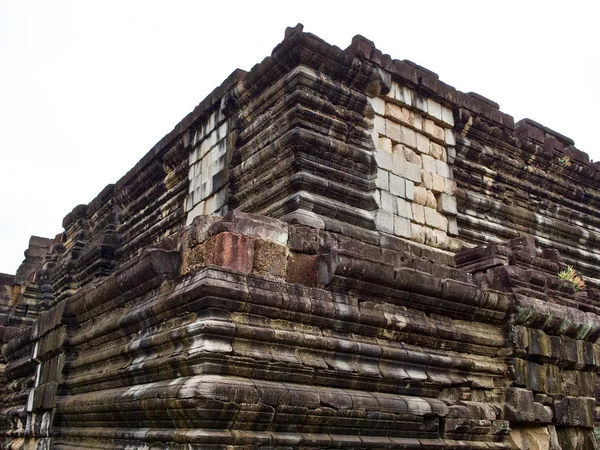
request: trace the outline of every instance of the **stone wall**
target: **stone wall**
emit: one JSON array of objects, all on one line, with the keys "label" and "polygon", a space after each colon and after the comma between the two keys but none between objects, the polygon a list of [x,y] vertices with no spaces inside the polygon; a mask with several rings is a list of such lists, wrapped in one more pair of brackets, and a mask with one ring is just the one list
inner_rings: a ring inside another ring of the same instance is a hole
[{"label": "stone wall", "polygon": [[[360,35],[343,51],[296,27],[290,28],[271,55],[247,72],[237,70],[116,183],[107,186],[90,204],[76,206],[63,220],[64,231],[52,239],[33,237],[17,276],[0,274],[0,447],[5,448],[261,448],[538,449],[586,450],[597,448],[600,342],[599,240],[600,170],[570,139],[529,119],[516,123],[493,102],[475,93],[462,93],[440,81],[436,74],[409,61],[393,60]],[[570,264],[581,273],[586,284],[581,290],[557,275]]]}]

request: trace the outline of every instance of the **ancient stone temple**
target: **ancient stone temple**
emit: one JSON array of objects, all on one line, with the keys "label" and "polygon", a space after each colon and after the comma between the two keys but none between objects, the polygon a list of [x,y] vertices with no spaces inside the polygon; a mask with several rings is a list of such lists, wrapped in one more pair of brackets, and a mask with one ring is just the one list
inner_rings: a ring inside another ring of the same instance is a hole
[{"label": "ancient stone temple", "polygon": [[481,450],[485,449],[578,450],[598,449],[600,343],[600,169],[566,137],[529,119],[515,123],[496,103],[477,94],[459,92],[423,67],[384,54],[360,35],[343,51],[298,27],[287,29],[284,39],[268,57],[248,71],[235,71],[118,181],[105,187],[89,204],[76,206],[63,220],[64,231],[52,239],[33,237],[16,275],[0,275],[0,447],[8,449],[330,449]]}]

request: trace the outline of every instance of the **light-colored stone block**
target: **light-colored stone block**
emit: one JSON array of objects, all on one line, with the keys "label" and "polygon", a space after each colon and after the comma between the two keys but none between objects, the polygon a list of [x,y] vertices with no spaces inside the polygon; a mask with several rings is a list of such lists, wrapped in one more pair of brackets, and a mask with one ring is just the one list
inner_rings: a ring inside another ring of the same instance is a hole
[{"label": "light-colored stone block", "polygon": [[405,159],[406,159],[405,154],[405,149],[406,147],[402,144],[394,144],[392,147],[392,151],[393,153],[398,155]]},{"label": "light-colored stone block", "polygon": [[388,93],[385,96],[386,101],[395,100],[397,95],[397,90],[399,89],[399,85],[397,83],[393,82]]},{"label": "light-colored stone block", "polygon": [[423,244],[425,243],[426,235],[426,228],[423,226],[412,222],[411,227],[411,232],[412,236],[411,238],[413,241],[418,243]]},{"label": "light-colored stone block", "polygon": [[399,216],[395,216],[394,229],[394,234],[401,237],[409,239],[412,237],[412,229],[410,220]]},{"label": "light-colored stone block", "polygon": [[406,145],[412,148],[416,148],[417,146],[417,133],[413,129],[403,126],[402,128],[403,140],[402,142]]},{"label": "light-colored stone block", "polygon": [[195,217],[206,214],[205,213],[205,206],[204,202],[201,202],[193,207],[188,213],[186,219],[186,225],[190,225]]},{"label": "light-colored stone block", "polygon": [[386,123],[386,131],[385,135],[393,141],[397,143],[402,143],[404,139],[402,129],[402,125],[401,125],[390,119],[385,119]]},{"label": "light-colored stone block", "polygon": [[454,196],[444,193],[442,193],[437,196],[437,208],[439,212],[444,214],[451,215],[457,215],[457,206],[456,199]]},{"label": "light-colored stone block", "polygon": [[436,170],[437,173],[441,176],[445,178],[451,178],[449,165],[445,162],[440,160],[435,160]]},{"label": "light-colored stone block", "polygon": [[421,115],[415,112],[411,112],[411,122],[413,127],[418,130],[422,130],[422,121],[423,119]]},{"label": "light-colored stone block", "polygon": [[389,174],[386,170],[378,169],[377,173],[376,186],[378,188],[387,191],[389,191]]},{"label": "light-colored stone block", "polygon": [[424,210],[425,220],[426,225],[427,225],[434,228],[440,228],[442,224],[440,217],[441,216],[435,209],[425,206]]},{"label": "light-colored stone block", "polygon": [[421,176],[422,184],[426,189],[431,190],[433,189],[432,173],[428,171],[423,169],[421,171]]},{"label": "light-colored stone block", "polygon": [[413,95],[413,106],[424,113],[427,113],[428,108],[427,99],[427,98],[422,96],[415,93]]},{"label": "light-colored stone block", "polygon": [[422,154],[429,154],[430,152],[430,141],[428,137],[421,133],[417,133],[417,150]]},{"label": "light-colored stone block", "polygon": [[386,211],[391,212],[395,214],[397,211],[397,197],[386,191],[381,190],[380,195],[380,208]]},{"label": "light-colored stone block", "polygon": [[414,190],[415,186],[413,182],[409,180],[405,180],[405,198],[410,201],[414,201]]},{"label": "light-colored stone block", "polygon": [[373,196],[374,199],[378,208],[381,208],[381,194],[382,190],[380,189],[375,189]]},{"label": "light-colored stone block", "polygon": [[457,186],[455,181],[450,179],[445,179],[444,182],[444,187],[443,192],[447,194],[454,195],[454,194],[456,190]]},{"label": "light-colored stone block", "polygon": [[394,232],[394,216],[391,212],[380,209],[375,214],[375,223],[377,230],[383,232],[391,234],[395,233]]},{"label": "light-colored stone block", "polygon": [[399,106],[395,104],[387,102],[385,106],[385,113],[386,117],[391,119],[399,123],[406,124],[411,124],[410,115],[410,110],[404,107]]},{"label": "light-colored stone block", "polygon": [[406,193],[405,184],[405,179],[402,178],[392,173],[389,177],[389,189],[391,193],[397,196],[401,197],[405,197]]},{"label": "light-colored stone block", "polygon": [[453,253],[457,253],[463,249],[463,245],[461,240],[458,239],[453,237],[451,238],[446,237],[446,242],[444,247],[443,248]]},{"label": "light-colored stone block", "polygon": [[413,103],[413,93],[411,89],[405,86],[400,86],[396,84],[395,96],[395,100],[396,100],[410,107]]},{"label": "light-colored stone block", "polygon": [[436,194],[444,191],[446,183],[445,182],[446,179],[437,174],[432,174],[432,186],[431,190]]},{"label": "light-colored stone block", "polygon": [[378,149],[375,154],[376,161],[379,168],[384,170],[391,171],[392,169],[392,153],[384,150]]},{"label": "light-colored stone block", "polygon": [[415,186],[414,189],[414,196],[413,201],[418,204],[424,206],[426,205],[427,201],[427,189],[426,189],[422,186]]},{"label": "light-colored stone block", "polygon": [[404,148],[405,159],[410,162],[414,164],[415,164],[421,168],[422,166],[422,161],[420,156],[413,150],[407,147]]},{"label": "light-colored stone block", "polygon": [[441,115],[441,121],[450,128],[454,126],[454,121],[453,114],[452,110],[446,107],[442,106]]},{"label": "light-colored stone block", "polygon": [[421,158],[422,159],[422,163],[423,169],[433,174],[438,172],[437,171],[436,166],[436,161],[432,156],[423,154]]},{"label": "light-colored stone block", "polygon": [[392,151],[392,143],[390,139],[382,136],[378,138],[378,142],[377,147],[378,150],[382,150],[386,152],[391,153]]},{"label": "light-colored stone block", "polygon": [[218,198],[214,195],[209,197],[205,200],[205,214],[212,214],[218,210],[222,205],[218,204],[217,199]]},{"label": "light-colored stone block", "polygon": [[430,138],[434,139],[440,142],[445,142],[446,136],[445,129],[437,125],[430,119],[425,119],[423,125],[423,131],[428,134]]},{"label": "light-colored stone block", "polygon": [[379,97],[372,97],[371,100],[371,104],[375,113],[383,116],[385,113],[385,104],[386,104],[385,100]]},{"label": "light-colored stone block", "polygon": [[435,209],[437,209],[437,201],[435,195],[429,189],[427,192],[427,197],[426,206]]},{"label": "light-colored stone block", "polygon": [[453,164],[455,160],[456,156],[456,152],[455,147],[448,147],[447,150],[447,162],[451,164]]},{"label": "light-colored stone block", "polygon": [[402,217],[409,219],[412,219],[412,211],[411,202],[401,198],[397,198],[397,214]]},{"label": "light-colored stone block", "polygon": [[416,223],[423,224],[425,223],[424,208],[422,205],[419,205],[415,203],[412,203],[412,207],[413,219]]},{"label": "light-colored stone block", "polygon": [[453,236],[457,236],[458,234],[458,230],[457,221],[456,217],[452,216],[451,216],[447,218],[448,220],[448,235]]},{"label": "light-colored stone block", "polygon": [[380,135],[386,135],[386,120],[383,116],[375,115],[374,120],[373,118],[374,131],[378,133]]},{"label": "light-colored stone block", "polygon": [[428,114],[436,119],[441,121],[442,115],[442,105],[430,98],[428,98],[427,101],[427,112]]},{"label": "light-colored stone block", "polygon": [[446,128],[444,134],[444,139],[447,145],[450,146],[454,146],[456,145],[455,136],[452,128]]},{"label": "light-colored stone block", "polygon": [[445,161],[445,156],[446,150],[445,152],[445,147],[434,142],[430,142],[430,155],[436,159],[440,160]]},{"label": "light-colored stone block", "polygon": [[402,177],[410,180],[416,183],[420,183],[421,181],[420,167],[419,166],[408,161],[396,154],[393,154],[393,165],[392,172]]}]

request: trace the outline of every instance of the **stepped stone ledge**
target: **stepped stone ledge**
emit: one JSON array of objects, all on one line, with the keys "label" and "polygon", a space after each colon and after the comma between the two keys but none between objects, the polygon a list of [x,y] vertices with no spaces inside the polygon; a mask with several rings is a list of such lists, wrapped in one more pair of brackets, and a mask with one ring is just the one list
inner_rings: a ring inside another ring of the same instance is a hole
[{"label": "stepped stone ledge", "polygon": [[[51,239],[33,236],[16,275],[0,274],[0,449],[347,449],[480,450],[486,449],[597,450],[600,426],[600,168],[567,137],[528,118],[517,123],[494,102],[476,93],[463,93],[442,82],[435,73],[407,60],[395,60],[358,35],[344,51],[304,31],[301,24],[289,29],[270,55],[248,71],[236,70],[171,131],[120,180],[107,186],[90,204],[77,206],[63,219],[63,231]],[[570,266],[582,280],[562,276]]]}]

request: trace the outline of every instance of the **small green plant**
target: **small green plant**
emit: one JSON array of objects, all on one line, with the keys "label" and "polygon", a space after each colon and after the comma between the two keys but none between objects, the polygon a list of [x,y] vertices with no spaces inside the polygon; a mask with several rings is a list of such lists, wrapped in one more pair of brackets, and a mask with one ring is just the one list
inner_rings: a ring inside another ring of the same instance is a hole
[{"label": "small green plant", "polygon": [[574,287],[575,291],[579,291],[585,288],[585,283],[581,277],[581,276],[573,267],[569,265],[566,270],[561,270],[558,274],[559,279],[569,281]]}]

